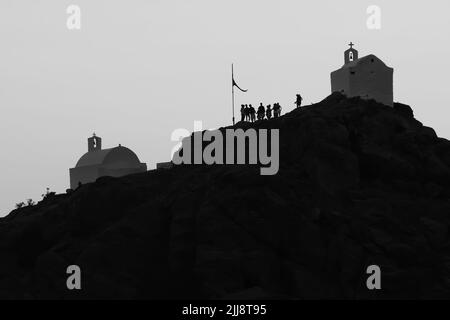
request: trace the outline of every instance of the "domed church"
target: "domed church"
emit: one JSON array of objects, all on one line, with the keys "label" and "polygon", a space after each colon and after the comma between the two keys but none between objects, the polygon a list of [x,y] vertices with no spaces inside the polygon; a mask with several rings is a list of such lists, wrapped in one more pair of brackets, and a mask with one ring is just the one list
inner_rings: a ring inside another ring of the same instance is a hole
[{"label": "domed church", "polygon": [[107,176],[116,177],[120,177],[131,174],[143,172],[147,172],[147,165],[141,162],[135,153],[129,149],[120,145],[118,147],[107,149],[102,149],[102,139],[94,134],[94,135],[88,139],[88,152],[81,157],[74,168],[70,168],[70,183],[71,189],[76,189],[80,183],[83,184],[94,182],[100,177]]}]

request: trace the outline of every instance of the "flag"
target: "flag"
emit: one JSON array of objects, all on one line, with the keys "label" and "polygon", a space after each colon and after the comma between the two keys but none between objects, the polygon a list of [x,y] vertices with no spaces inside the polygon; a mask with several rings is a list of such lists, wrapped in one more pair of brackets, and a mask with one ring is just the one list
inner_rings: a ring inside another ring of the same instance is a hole
[{"label": "flag", "polygon": [[247,92],[248,90],[241,89],[237,84],[234,79],[233,77],[233,86],[237,87],[237,88],[243,92]]},{"label": "flag", "polygon": [[236,87],[243,92],[247,92],[249,90],[244,90],[238,86],[234,78],[234,74],[233,69],[232,67],[232,86],[235,87]]},{"label": "flag", "polygon": [[235,124],[234,109],[235,104],[235,100],[234,87],[236,87],[241,91],[245,93],[248,90],[245,90],[239,87],[236,82],[234,78],[234,67],[232,63],[232,113],[233,117],[232,118],[233,125]]}]

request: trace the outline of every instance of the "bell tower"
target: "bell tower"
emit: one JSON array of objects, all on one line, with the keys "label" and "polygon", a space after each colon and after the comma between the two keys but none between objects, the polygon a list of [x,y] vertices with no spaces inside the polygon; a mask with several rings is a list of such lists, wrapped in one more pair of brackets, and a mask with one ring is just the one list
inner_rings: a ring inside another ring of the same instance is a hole
[{"label": "bell tower", "polygon": [[95,133],[94,133],[92,137],[88,138],[88,151],[90,152],[102,150],[102,140],[99,136],[98,138]]},{"label": "bell tower", "polygon": [[352,47],[355,45],[352,42],[349,44],[350,48],[346,50],[344,54],[345,56],[345,64],[347,64],[354,61],[358,60],[358,51]]}]

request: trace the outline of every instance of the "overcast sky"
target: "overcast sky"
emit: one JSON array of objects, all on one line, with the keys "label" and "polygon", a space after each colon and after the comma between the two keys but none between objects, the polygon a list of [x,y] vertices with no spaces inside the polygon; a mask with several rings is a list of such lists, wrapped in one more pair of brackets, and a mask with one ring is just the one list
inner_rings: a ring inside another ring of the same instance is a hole
[{"label": "overcast sky", "polygon": [[[87,139],[94,131],[103,138],[104,147],[113,147],[121,144],[130,148],[152,169],[156,162],[169,161],[171,150],[177,142],[170,141],[171,133],[178,128],[193,129],[193,120],[202,120],[205,128],[229,125],[231,121],[230,68],[234,61],[237,84],[249,90],[248,94],[237,94],[237,105],[280,102],[284,111],[292,110],[296,93],[301,93],[307,103],[320,101],[330,94],[330,72],[342,66],[344,52],[352,40],[362,56],[373,53],[394,69],[394,100],[413,105],[416,118],[435,129],[440,136],[450,138],[449,50],[450,4],[448,0],[413,1],[361,0],[336,1],[332,0],[299,1],[272,0],[0,0],[0,6],[0,189],[0,216],[7,214],[16,203],[31,198],[37,201],[48,186],[52,191],[63,192],[69,187],[69,170],[87,150]],[[71,3],[81,7],[81,30],[68,30],[66,9]],[[368,30],[366,9],[371,5],[378,5],[381,9],[381,30]]]}]

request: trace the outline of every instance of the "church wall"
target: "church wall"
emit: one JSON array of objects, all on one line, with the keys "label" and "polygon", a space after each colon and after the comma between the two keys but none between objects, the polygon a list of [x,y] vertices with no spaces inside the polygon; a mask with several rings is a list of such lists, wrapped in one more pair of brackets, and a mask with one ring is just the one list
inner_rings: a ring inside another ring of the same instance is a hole
[{"label": "church wall", "polygon": [[349,95],[349,73],[347,69],[340,69],[331,73],[332,94],[334,92],[339,92],[344,94]]},{"label": "church wall", "polygon": [[99,175],[99,167],[97,166],[86,166],[82,167],[74,168],[70,169],[70,181],[71,189],[76,189],[78,186],[79,181],[83,184],[94,182],[95,182]]},{"label": "church wall", "polygon": [[393,106],[393,69],[385,66],[380,60],[374,58],[372,59],[368,59],[359,63],[356,67],[349,69],[350,76],[349,83],[349,96],[359,96],[365,99],[374,99],[377,101],[389,106]]},{"label": "church wall", "polygon": [[372,99],[389,106],[393,106],[393,69],[386,66],[383,62],[373,55],[372,55],[360,61],[352,67],[346,66],[331,73],[331,80],[332,92],[340,92],[349,97],[354,97],[358,96],[365,99]]},{"label": "church wall", "polygon": [[139,173],[148,171],[147,170],[145,163],[144,165],[138,168],[127,168],[115,169],[103,167],[99,169],[99,176],[100,176],[121,177],[126,175]]},{"label": "church wall", "polygon": [[70,181],[71,189],[76,189],[78,186],[79,181],[84,184],[95,182],[99,177],[107,176],[116,177],[120,177],[128,175],[147,171],[147,167],[146,164],[141,164],[140,167],[134,168],[129,168],[115,169],[107,168],[103,166],[88,166],[70,169]]}]

